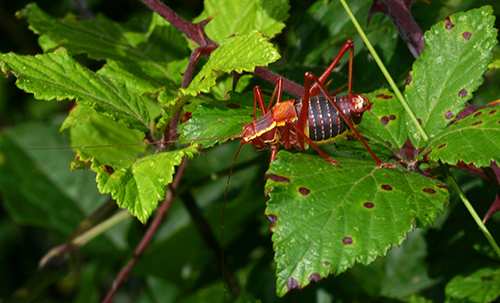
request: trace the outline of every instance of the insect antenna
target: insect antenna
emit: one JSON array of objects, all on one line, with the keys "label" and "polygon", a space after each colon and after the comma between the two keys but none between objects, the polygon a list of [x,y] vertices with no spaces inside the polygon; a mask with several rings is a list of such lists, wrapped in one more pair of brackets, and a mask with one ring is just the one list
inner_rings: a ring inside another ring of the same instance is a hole
[{"label": "insect antenna", "polygon": [[246,142],[242,140],[238,148],[230,168],[227,180],[226,185],[224,196],[222,213],[221,234],[221,261],[223,270],[222,271],[223,288],[224,296],[224,302],[226,302],[226,280],[225,271],[224,246],[224,226],[225,210],[228,191],[231,175],[235,165],[235,162],[242,147]]},{"label": "insect antenna", "polygon": [[237,139],[242,137],[241,133],[240,135],[225,137],[202,138],[192,139],[169,140],[163,141],[145,142],[139,143],[135,143],[112,145],[105,145],[83,146],[76,146],[54,147],[27,148],[23,150],[32,151],[55,150],[83,149],[87,149],[106,148],[117,147],[140,146],[154,145],[163,144],[184,143],[204,141],[221,140]]}]

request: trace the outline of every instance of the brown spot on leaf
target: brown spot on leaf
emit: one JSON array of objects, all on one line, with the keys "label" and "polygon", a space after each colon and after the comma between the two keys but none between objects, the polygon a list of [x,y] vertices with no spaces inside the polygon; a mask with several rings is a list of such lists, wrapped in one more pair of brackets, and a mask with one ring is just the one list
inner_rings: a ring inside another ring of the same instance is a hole
[{"label": "brown spot on leaf", "polygon": [[394,115],[390,115],[389,118],[389,120],[393,120],[392,121],[396,119],[396,116]]},{"label": "brown spot on leaf", "polygon": [[299,189],[299,193],[303,195],[304,196],[306,196],[310,194],[311,190],[307,188],[303,187],[300,187]]},{"label": "brown spot on leaf", "polygon": [[390,141],[386,141],[386,145],[387,144],[389,148],[392,148],[392,145]]},{"label": "brown spot on leaf", "polygon": [[471,32],[466,31],[466,33],[465,31],[462,35],[465,40],[469,40],[471,37]]},{"label": "brown spot on leaf", "polygon": [[276,182],[290,182],[290,179],[286,177],[277,175],[275,174],[265,174],[265,179],[270,179]]},{"label": "brown spot on leaf", "polygon": [[290,290],[292,290],[298,287],[299,285],[298,281],[297,280],[293,278],[289,278],[286,283],[287,288]]},{"label": "brown spot on leaf", "polygon": [[488,114],[492,115],[496,113],[498,111],[495,109],[493,110],[491,110]]},{"label": "brown spot on leaf", "polygon": [[483,121],[477,121],[473,123],[472,122],[471,126],[475,126],[479,125],[483,123]]},{"label": "brown spot on leaf", "polygon": [[408,74],[406,79],[405,86],[409,85],[410,84],[412,80],[412,76],[409,74]]},{"label": "brown spot on leaf", "polygon": [[394,98],[392,97],[394,96],[383,94],[380,94],[376,95],[376,99],[377,98],[385,99],[386,100]]},{"label": "brown spot on leaf", "polygon": [[321,279],[321,278],[319,274],[317,273],[313,273],[308,279],[309,283],[313,281],[317,283],[322,280]]},{"label": "brown spot on leaf", "polygon": [[389,120],[389,118],[385,116],[383,116],[380,120],[383,125],[386,126],[388,124]]},{"label": "brown spot on leaf", "polygon": [[474,114],[473,117],[477,117],[481,115],[483,112],[478,112]]},{"label": "brown spot on leaf", "polygon": [[267,214],[267,217],[270,221],[271,222],[270,225],[270,231],[276,224],[277,220],[277,216],[273,214],[269,214],[268,216]]},{"label": "brown spot on leaf", "polygon": [[374,203],[370,202],[366,202],[362,205],[365,207],[370,209],[374,208],[375,204],[374,206]]},{"label": "brown spot on leaf", "polygon": [[419,118],[417,119],[420,125],[422,125],[422,120],[423,119]]},{"label": "brown spot on leaf", "polygon": [[380,186],[382,187],[381,188],[385,190],[390,191],[394,189],[389,185],[385,184]]},{"label": "brown spot on leaf", "polygon": [[450,30],[455,26],[453,22],[451,22],[450,17],[446,17],[445,22],[445,28],[448,30]]},{"label": "brown spot on leaf", "polygon": [[344,237],[343,240],[343,244],[345,245],[349,245],[353,243],[353,239],[350,237]]},{"label": "brown spot on leaf", "polygon": [[239,105],[235,103],[228,103],[226,106],[229,108],[233,109],[237,109],[240,108],[240,105]]},{"label": "brown spot on leaf", "polygon": [[444,116],[446,120],[451,120],[454,116],[454,115],[453,111],[447,111]]},{"label": "brown spot on leaf", "polygon": [[327,261],[325,261],[324,264],[325,266],[329,266],[330,263]]},{"label": "brown spot on leaf", "polygon": [[465,97],[469,94],[468,93],[466,89],[463,89],[459,91],[458,96],[461,98]]},{"label": "brown spot on leaf", "polygon": [[103,168],[108,174],[112,175],[115,171],[112,167],[108,165],[104,165]]},{"label": "brown spot on leaf", "polygon": [[436,193],[436,190],[431,188],[424,188],[423,190],[425,193],[434,194]]},{"label": "brown spot on leaf", "polygon": [[440,145],[437,149],[439,149],[444,148],[447,144],[448,143],[444,143]]}]

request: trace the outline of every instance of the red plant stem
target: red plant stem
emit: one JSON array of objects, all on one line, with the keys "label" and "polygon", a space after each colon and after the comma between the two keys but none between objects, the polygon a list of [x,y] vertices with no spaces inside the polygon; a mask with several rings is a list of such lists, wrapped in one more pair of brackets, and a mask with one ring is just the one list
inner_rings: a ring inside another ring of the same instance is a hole
[{"label": "red plant stem", "polygon": [[402,38],[407,44],[408,48],[415,58],[418,58],[424,48],[424,44],[423,33],[410,12],[411,4],[417,0],[402,1],[404,0],[375,0],[370,10],[368,17],[368,22],[374,14],[379,12],[384,14],[390,18]]},{"label": "red plant stem", "polygon": [[[174,12],[169,8],[158,0],[140,0],[178,29],[201,47],[208,46],[208,47],[199,49],[199,55],[209,57],[211,52],[213,52],[218,46],[218,44],[211,40],[206,34],[204,30],[205,26],[212,18],[196,23],[192,23],[185,20]],[[276,85],[279,75],[263,67],[256,67],[253,74],[275,85]],[[299,97],[303,95],[303,87],[291,81],[284,78],[283,85],[283,89],[290,94]]]},{"label": "red plant stem", "polygon": [[134,255],[118,274],[111,288],[106,297],[102,302],[105,303],[109,303],[122,283],[128,276],[132,268],[142,253],[148,246],[153,237],[169,209],[175,196],[175,192],[179,184],[185,169],[188,160],[184,158],[175,176],[173,181],[166,192],[166,196],[163,203],[157,208],[157,214],[134,252]]}]

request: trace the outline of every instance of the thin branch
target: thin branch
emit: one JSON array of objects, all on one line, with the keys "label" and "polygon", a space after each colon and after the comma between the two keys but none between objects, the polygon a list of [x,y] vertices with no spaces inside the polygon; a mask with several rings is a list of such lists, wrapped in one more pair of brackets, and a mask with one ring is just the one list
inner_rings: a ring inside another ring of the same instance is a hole
[{"label": "thin branch", "polygon": [[107,303],[111,302],[111,301],[119,287],[128,276],[131,270],[143,252],[149,245],[153,237],[169,209],[175,196],[175,192],[179,184],[185,169],[188,160],[184,158],[174,178],[174,181],[170,184],[169,188],[166,192],[166,196],[163,203],[157,208],[157,214],[134,252],[134,254],[130,260],[118,274],[111,288],[106,297],[102,302]]},{"label": "thin branch", "polygon": [[[174,12],[169,8],[158,0],[140,0],[161,16],[200,46],[210,46],[207,48],[200,49],[199,55],[207,57],[218,47],[218,44],[211,40],[206,34],[204,30],[206,25],[212,18],[196,23],[192,23],[185,20]],[[254,73],[257,76],[275,85],[276,85],[280,75],[277,74],[263,67],[256,67]],[[287,92],[297,97],[301,97],[304,91],[303,87],[289,80],[284,78],[283,85],[283,89]]]}]

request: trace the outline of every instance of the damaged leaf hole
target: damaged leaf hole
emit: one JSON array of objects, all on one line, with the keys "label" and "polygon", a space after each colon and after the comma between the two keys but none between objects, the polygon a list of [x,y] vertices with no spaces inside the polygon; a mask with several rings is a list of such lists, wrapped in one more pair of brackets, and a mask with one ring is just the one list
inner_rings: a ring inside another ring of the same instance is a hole
[{"label": "damaged leaf hole", "polygon": [[317,283],[321,281],[321,278],[319,274],[317,273],[313,273],[308,279],[309,283],[313,281]]},{"label": "damaged leaf hole", "polygon": [[298,287],[299,285],[298,281],[297,280],[293,278],[289,278],[286,283],[287,288],[290,290],[292,290]]},{"label": "damaged leaf hole", "polygon": [[450,120],[454,117],[454,113],[451,111],[447,111],[444,116],[446,120]]},{"label": "damaged leaf hole", "polygon": [[370,209],[374,208],[375,204],[374,206],[374,203],[370,202],[365,202],[363,205],[364,207]]},{"label": "damaged leaf hole", "polygon": [[290,182],[290,179],[286,177],[274,174],[265,174],[265,178],[266,180],[269,179],[276,182]]},{"label": "damaged leaf hole", "polygon": [[386,126],[387,126],[388,122],[389,122],[389,118],[385,116],[383,116],[380,120],[383,125]]},{"label": "damaged leaf hole", "polygon": [[277,220],[277,216],[273,214],[269,214],[268,216],[267,214],[267,217],[270,222],[270,228],[274,227],[276,224]]},{"label": "damaged leaf hole", "polygon": [[112,167],[108,165],[104,165],[103,168],[108,174],[112,175],[115,171]]},{"label": "damaged leaf hole", "polygon": [[378,98],[388,100],[393,98],[393,96],[384,94],[379,94],[374,97]]},{"label": "damaged leaf hole", "polygon": [[343,244],[345,245],[349,245],[353,243],[353,239],[350,237],[344,237],[343,240]]},{"label": "damaged leaf hole", "polygon": [[461,98],[463,98],[467,96],[468,95],[468,91],[465,89],[463,89],[459,91],[458,96]]},{"label": "damaged leaf hole", "polygon": [[412,80],[412,76],[409,74],[408,74],[406,79],[405,86],[409,85],[410,84]]},{"label": "damaged leaf hole", "polygon": [[393,189],[390,185],[384,184],[385,185],[381,185],[381,188],[388,191],[392,191]]},{"label": "damaged leaf hole", "polygon": [[451,20],[450,17],[446,17],[445,22],[445,27],[447,30],[451,30],[455,25],[454,24]]},{"label": "damaged leaf hole", "polygon": [[436,192],[436,190],[431,188],[425,188],[424,187],[423,192],[431,194],[435,194]]},{"label": "damaged leaf hole", "polygon": [[449,188],[447,186],[443,185],[437,185],[438,188],[442,189],[449,190]]},{"label": "damaged leaf hole", "polygon": [[298,191],[299,191],[299,192],[302,196],[306,196],[310,194],[311,192],[311,190],[307,188],[303,187],[300,187]]}]

